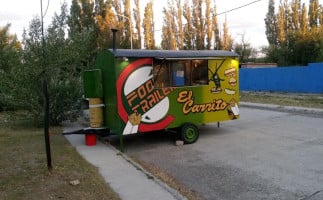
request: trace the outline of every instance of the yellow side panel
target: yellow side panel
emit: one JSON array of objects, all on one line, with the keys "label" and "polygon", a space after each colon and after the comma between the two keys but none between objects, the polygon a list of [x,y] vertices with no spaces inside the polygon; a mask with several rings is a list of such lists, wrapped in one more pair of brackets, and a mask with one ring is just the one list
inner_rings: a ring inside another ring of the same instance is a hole
[{"label": "yellow side panel", "polygon": [[208,74],[209,80],[209,87],[203,87],[203,98],[205,102],[215,102],[215,105],[225,109],[214,112],[206,112],[204,116],[204,120],[207,124],[209,122],[230,120],[239,118],[239,64],[238,60],[230,58],[225,58],[222,60],[209,60],[208,64],[209,70]]}]

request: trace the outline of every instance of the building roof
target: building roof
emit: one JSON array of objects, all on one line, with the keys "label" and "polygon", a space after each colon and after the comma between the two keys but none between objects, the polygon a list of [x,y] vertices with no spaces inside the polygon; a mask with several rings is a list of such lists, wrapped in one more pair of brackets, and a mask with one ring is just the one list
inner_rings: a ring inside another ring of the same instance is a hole
[{"label": "building roof", "polygon": [[243,68],[268,68],[277,67],[277,63],[252,63],[248,62],[250,63],[240,63],[240,67]]},{"label": "building roof", "polygon": [[129,57],[146,58],[169,59],[190,59],[195,58],[204,59],[220,57],[236,57],[240,56],[237,53],[228,51],[220,50],[153,50],[131,49],[110,49],[107,51],[110,51],[116,57]]}]

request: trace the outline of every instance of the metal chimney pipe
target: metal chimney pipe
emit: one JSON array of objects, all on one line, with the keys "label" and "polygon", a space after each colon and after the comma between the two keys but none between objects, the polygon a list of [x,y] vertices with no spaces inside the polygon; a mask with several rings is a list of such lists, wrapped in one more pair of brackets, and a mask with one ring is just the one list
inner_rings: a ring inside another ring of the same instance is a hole
[{"label": "metal chimney pipe", "polygon": [[113,34],[113,42],[112,47],[114,52],[116,49],[116,34],[118,30],[113,28],[111,30]]}]

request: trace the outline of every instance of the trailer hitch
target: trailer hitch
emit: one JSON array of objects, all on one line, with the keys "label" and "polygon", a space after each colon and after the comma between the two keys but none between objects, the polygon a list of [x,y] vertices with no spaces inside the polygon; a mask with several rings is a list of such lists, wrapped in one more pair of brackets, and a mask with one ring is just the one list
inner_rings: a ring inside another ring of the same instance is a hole
[{"label": "trailer hitch", "polygon": [[86,128],[85,128],[77,130],[67,132],[63,132],[62,135],[81,134],[94,134],[98,135],[105,136],[110,134],[110,130],[107,128],[94,128],[88,127]]}]

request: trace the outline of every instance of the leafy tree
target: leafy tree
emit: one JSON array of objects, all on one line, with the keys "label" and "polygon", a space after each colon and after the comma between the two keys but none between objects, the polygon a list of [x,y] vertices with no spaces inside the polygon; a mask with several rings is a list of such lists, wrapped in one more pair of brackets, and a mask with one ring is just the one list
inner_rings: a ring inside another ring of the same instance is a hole
[{"label": "leafy tree", "polygon": [[[280,2],[277,15],[275,13],[276,26],[272,23],[274,14],[273,1],[270,1],[266,20],[266,32],[268,41],[270,45],[266,52],[267,52],[267,57],[280,65],[289,65],[300,64],[305,65],[309,62],[314,62],[322,60],[321,52],[323,35],[322,32],[323,27],[321,21],[323,12],[321,11],[322,5],[320,5],[318,0],[310,0],[309,12],[304,2],[301,6],[301,0],[292,0],[290,3],[286,0]],[[273,39],[277,36],[277,42]]]},{"label": "leafy tree", "polygon": [[95,0],[94,5],[95,15],[98,16],[98,15],[103,17],[103,19],[106,15],[106,2],[105,4],[104,0]]},{"label": "leafy tree", "polygon": [[193,25],[193,19],[190,5],[189,4],[188,0],[186,0],[184,4],[183,14],[185,19],[187,22],[184,27],[184,44],[184,49],[195,49],[195,45],[194,36],[195,31]]},{"label": "leafy tree", "polygon": [[302,14],[301,7],[301,1],[299,0],[292,0],[291,4],[292,26],[292,30],[298,30],[300,28],[301,14]]},{"label": "leafy tree", "polygon": [[162,43],[162,48],[164,49],[177,50],[178,48],[178,40],[179,42],[178,35],[178,29],[182,28],[180,27],[178,27],[176,17],[177,19],[177,11],[174,5],[174,0],[172,1],[168,1],[168,3],[167,8],[164,8],[163,12],[165,16],[163,24]]},{"label": "leafy tree", "polygon": [[95,0],[94,5],[94,12],[95,32],[96,41],[97,49],[105,49],[112,46],[112,42],[111,28],[115,27],[116,21],[115,16],[112,9],[111,1],[97,0]]},{"label": "leafy tree", "polygon": [[213,32],[212,20],[211,15],[211,1],[209,0],[205,0],[206,4],[205,15],[205,21],[206,37],[206,49],[211,49],[212,44]]},{"label": "leafy tree", "polygon": [[275,45],[279,44],[276,42],[278,41],[277,36],[277,28],[275,12],[275,1],[273,0],[269,0],[268,11],[268,12],[266,15],[265,21],[266,29],[266,34],[269,45]]},{"label": "leafy tree", "polygon": [[70,41],[70,39],[66,37],[65,33],[67,28],[67,12],[66,5],[63,3],[60,15],[55,14],[51,24],[47,30],[46,43],[46,66],[50,104],[50,123],[54,125],[58,124],[64,120],[73,118],[77,115],[80,108],[80,101],[82,93],[82,87],[81,72],[90,66],[83,66],[85,61],[74,52],[75,50],[76,43]]},{"label": "leafy tree", "polygon": [[122,37],[123,35],[121,42],[121,46],[124,48],[129,48],[131,47],[133,31],[131,13],[130,4],[130,0],[123,0],[124,9],[123,14],[121,17],[123,18],[123,22]]},{"label": "leafy tree", "polygon": [[15,74],[14,72],[17,67],[18,69],[20,65],[21,45],[16,36],[9,33],[10,27],[10,23],[5,26],[0,28],[0,85],[0,111],[4,109],[13,109],[13,102],[12,95],[13,97],[12,89],[15,83]]},{"label": "leafy tree", "polygon": [[[76,116],[80,107],[80,102],[82,91],[81,72],[91,66],[83,64],[89,62],[85,55],[88,55],[87,46],[89,41],[86,37],[86,30],[74,35],[72,39],[66,36],[68,16],[67,12],[66,4],[63,4],[59,15],[55,14],[51,23],[45,33],[44,39],[46,45],[42,46],[41,22],[37,16],[31,22],[28,29],[24,31],[23,38],[23,49],[22,64],[19,68],[15,68],[15,84],[13,88],[13,97],[15,104],[15,108],[28,110],[34,119],[36,124],[40,125],[43,121],[43,103],[42,84],[41,80],[45,77],[47,81],[48,85],[50,108],[50,125],[56,125],[66,119],[70,119]],[[76,37],[82,34],[83,37]]]},{"label": "leafy tree", "polygon": [[220,45],[222,50],[232,50],[233,44],[233,40],[230,34],[229,33],[227,25],[227,22],[225,18],[225,22],[223,24],[223,36],[221,40],[221,44]]},{"label": "leafy tree", "polygon": [[283,46],[281,45],[285,45],[286,39],[287,21],[284,8],[286,8],[282,5],[280,5],[279,8],[278,14],[276,15],[277,25],[277,37],[278,45]]},{"label": "leafy tree", "polygon": [[164,17],[162,29],[162,40],[161,45],[163,49],[174,50],[178,49],[177,48],[176,31],[177,30],[173,28],[177,28],[174,21],[175,17],[174,15],[175,11],[173,10],[175,10],[173,2],[168,1],[167,6],[167,8],[164,7],[163,10]]},{"label": "leafy tree", "polygon": [[240,55],[240,62],[243,63],[249,62],[251,58],[255,58],[257,52],[256,49],[252,48],[250,42],[246,41],[245,36],[247,34],[243,33],[239,35],[241,36],[240,42],[235,44],[234,47],[234,51]]},{"label": "leafy tree", "polygon": [[98,33],[98,29],[97,25],[95,21],[94,6],[94,2],[91,0],[72,0],[72,4],[70,8],[70,14],[68,17],[67,22],[69,35],[67,36],[73,41],[87,40],[78,44],[83,44],[83,47],[87,53],[83,59],[82,65],[87,66],[93,64],[95,57],[97,49],[99,48],[97,43]]},{"label": "leafy tree", "polygon": [[310,0],[308,16],[309,18],[309,26],[312,28],[317,27],[319,26],[319,22],[320,16],[319,18],[320,13],[320,9],[319,0]]},{"label": "leafy tree", "polygon": [[202,7],[204,0],[192,0],[192,15],[194,20],[193,21],[193,25],[195,28],[196,33],[195,37],[196,43],[196,49],[205,49],[205,40],[204,19],[202,8]]},{"label": "leafy tree", "polygon": [[322,57],[323,42],[322,44],[323,38],[323,29],[322,27],[320,28],[314,28],[309,32],[304,33],[298,32],[294,34],[295,38],[295,40],[293,43],[292,50],[293,50],[291,54],[290,55],[291,62],[294,64],[300,64],[305,65],[310,62],[316,62],[323,61]]},{"label": "leafy tree", "polygon": [[323,23],[323,5],[320,5],[319,7],[320,11],[319,16],[319,23],[322,27]]},{"label": "leafy tree", "polygon": [[135,23],[135,25],[137,32],[136,48],[141,49],[142,46],[141,45],[142,38],[141,37],[141,15],[140,4],[140,0],[134,0],[135,6],[135,8],[133,10],[133,15]]},{"label": "leafy tree", "polygon": [[220,45],[220,40],[216,14],[216,7],[215,3],[212,4],[211,0],[185,0],[182,4],[182,0],[169,0],[167,6],[163,12],[165,16],[164,18],[162,40],[162,47],[169,49],[210,49],[215,48],[219,49]]},{"label": "leafy tree", "polygon": [[214,6],[212,12],[212,27],[214,34],[213,33],[214,37],[214,49],[218,49],[217,50],[221,49],[220,43],[221,45],[220,36],[220,32],[218,27],[217,16],[216,18],[217,12],[216,5],[214,2]]},{"label": "leafy tree", "polygon": [[[183,10],[181,0],[176,0],[177,13],[176,11],[175,11],[177,15],[176,19],[178,30],[178,34],[177,38],[178,48],[181,50],[185,49],[184,48],[184,37],[183,20]],[[175,16],[175,13],[174,14]]]},{"label": "leafy tree", "polygon": [[[117,44],[119,44],[120,48],[130,48],[131,46],[131,42],[133,34],[132,16],[130,6],[130,0],[121,0],[123,1],[117,0],[111,0],[112,10],[114,11],[113,14],[116,18],[116,23],[114,27],[112,28],[115,28],[119,30],[119,31],[117,35]],[[112,15],[110,17],[114,18]]]},{"label": "leafy tree", "polygon": [[302,6],[301,13],[300,26],[300,30],[302,33],[306,33],[309,29],[308,28],[308,19],[307,12],[307,8],[305,4],[305,2]]},{"label": "leafy tree", "polygon": [[0,27],[0,70],[6,72],[10,71],[11,68],[17,64],[19,64],[18,53],[21,49],[21,45],[19,41],[17,39],[16,35],[10,35],[9,30],[11,25],[7,24],[6,26],[2,27]]},{"label": "leafy tree", "polygon": [[145,33],[144,36],[144,47],[147,49],[154,49],[155,47],[154,30],[154,26],[153,9],[153,1],[149,1],[151,2],[148,2],[145,8],[143,23],[143,28]]},{"label": "leafy tree", "polygon": [[73,35],[82,31],[82,27],[83,27],[80,20],[82,11],[80,4],[79,5],[78,0],[72,0],[72,3],[70,9],[70,13],[68,21],[68,23],[70,30],[69,36],[71,37]]},{"label": "leafy tree", "polygon": [[165,16],[163,24],[162,45],[163,49],[185,49],[188,47],[184,44],[186,43],[186,39],[185,38],[195,32],[191,31],[193,30],[186,31],[188,26],[184,26],[183,19],[185,19],[186,12],[185,9],[185,5],[187,5],[187,2],[184,3],[184,10],[182,7],[182,1],[180,0],[173,0],[168,2],[166,9],[165,7],[163,12]]},{"label": "leafy tree", "polygon": [[116,28],[117,24],[117,19],[115,13],[114,13],[111,1],[107,1],[102,5],[100,5],[100,9],[104,10],[99,12],[98,12],[95,17],[96,17],[96,24],[98,33],[96,41],[97,41],[98,49],[105,49],[110,47],[111,49],[112,45],[112,39],[111,28]]},{"label": "leafy tree", "polygon": [[14,107],[17,109],[24,109],[30,112],[31,116],[35,119],[35,123],[40,124],[42,121],[43,101],[42,84],[41,80],[43,68],[42,70],[42,44],[41,25],[41,21],[39,17],[34,17],[30,23],[28,31],[24,30],[22,43],[24,48],[22,56],[22,64],[19,68],[15,68],[14,72],[16,75],[15,79],[16,81],[13,90]]}]

